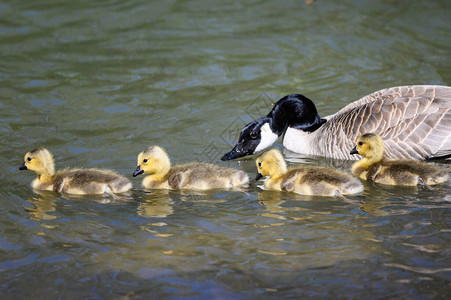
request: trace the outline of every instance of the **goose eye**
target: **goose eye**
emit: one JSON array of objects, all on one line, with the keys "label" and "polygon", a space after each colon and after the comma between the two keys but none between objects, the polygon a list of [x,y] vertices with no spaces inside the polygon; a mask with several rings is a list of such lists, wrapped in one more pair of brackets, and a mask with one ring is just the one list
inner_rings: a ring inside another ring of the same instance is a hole
[{"label": "goose eye", "polygon": [[258,162],[258,166],[261,167],[262,165],[262,163],[260,162]]},{"label": "goose eye", "polygon": [[146,163],[147,163],[148,159],[144,159],[143,162]]},{"label": "goose eye", "polygon": [[250,132],[250,136],[252,139],[256,139],[258,136],[258,135],[257,131],[252,131]]},{"label": "goose eye", "polygon": [[30,161],[33,159],[30,157],[28,157],[27,160]]},{"label": "goose eye", "polygon": [[363,142],[359,142],[358,145],[361,146],[363,145]]}]

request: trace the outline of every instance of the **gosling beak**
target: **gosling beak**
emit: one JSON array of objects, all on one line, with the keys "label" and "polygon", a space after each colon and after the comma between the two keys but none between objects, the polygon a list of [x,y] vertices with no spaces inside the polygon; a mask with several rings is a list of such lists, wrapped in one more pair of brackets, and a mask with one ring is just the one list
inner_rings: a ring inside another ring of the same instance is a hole
[{"label": "gosling beak", "polygon": [[257,181],[263,177],[264,176],[260,173],[257,173],[255,180]]},{"label": "gosling beak", "polygon": [[359,154],[356,148],[356,145],[350,152],[351,156],[353,154]]},{"label": "gosling beak", "polygon": [[23,163],[19,168],[19,170],[28,170],[27,165],[26,167],[25,162],[23,162]]},{"label": "gosling beak", "polygon": [[139,175],[144,173],[144,170],[141,169],[139,164],[136,168],[136,169],[133,174],[133,177],[135,177]]}]

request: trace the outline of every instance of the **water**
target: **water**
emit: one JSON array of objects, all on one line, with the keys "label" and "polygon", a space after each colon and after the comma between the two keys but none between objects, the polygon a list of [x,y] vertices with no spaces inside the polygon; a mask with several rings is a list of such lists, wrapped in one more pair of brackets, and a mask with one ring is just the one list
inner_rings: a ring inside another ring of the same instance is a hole
[{"label": "water", "polygon": [[[364,195],[350,197],[349,202],[332,198],[310,197],[261,190],[253,183],[245,192],[227,191],[192,193],[141,190],[139,177],[132,179],[138,153],[153,143],[166,147],[174,163],[201,160],[243,169],[253,178],[255,171],[253,159],[223,163],[218,158],[235,144],[238,132],[245,123],[270,111],[270,104],[286,94],[300,92],[313,99],[324,116],[365,95],[382,88],[407,84],[449,84],[451,80],[451,5],[449,1],[317,1],[307,7],[302,1],[101,1],[22,1],[0,2],[0,169],[0,291],[3,299],[14,298],[166,298],[219,299],[242,298],[449,298],[451,293],[450,232],[451,182],[430,190],[390,187],[366,183]],[[97,196],[70,197],[51,193],[35,193],[29,186],[34,174],[18,170],[26,151],[42,145],[54,152],[57,168],[81,166],[115,169],[131,178],[136,189],[119,200]],[[349,162],[303,157],[285,151],[291,162],[298,161],[349,169]]]}]

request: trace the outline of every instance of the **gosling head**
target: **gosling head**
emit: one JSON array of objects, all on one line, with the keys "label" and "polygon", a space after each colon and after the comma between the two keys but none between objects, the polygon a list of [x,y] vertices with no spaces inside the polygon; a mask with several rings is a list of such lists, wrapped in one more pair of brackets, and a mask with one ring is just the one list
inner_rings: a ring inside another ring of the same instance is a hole
[{"label": "gosling head", "polygon": [[279,177],[286,173],[287,167],[284,159],[280,151],[276,149],[272,149],[259,156],[256,161],[257,171],[256,181],[263,177],[267,176],[274,177]]},{"label": "gosling head", "polygon": [[382,159],[384,146],[383,145],[383,141],[379,134],[372,133],[366,133],[358,138],[355,147],[351,150],[350,154],[359,154],[369,159]]},{"label": "gosling head", "polygon": [[136,169],[133,174],[133,177],[146,173],[147,174],[154,174],[163,176],[169,172],[170,168],[170,160],[168,155],[162,147],[156,146],[149,147],[138,155],[137,165]]},{"label": "gosling head", "polygon": [[55,173],[54,169],[53,154],[45,148],[39,148],[30,151],[25,154],[23,164],[19,168],[19,170],[30,170],[35,172],[39,175],[52,175]]}]

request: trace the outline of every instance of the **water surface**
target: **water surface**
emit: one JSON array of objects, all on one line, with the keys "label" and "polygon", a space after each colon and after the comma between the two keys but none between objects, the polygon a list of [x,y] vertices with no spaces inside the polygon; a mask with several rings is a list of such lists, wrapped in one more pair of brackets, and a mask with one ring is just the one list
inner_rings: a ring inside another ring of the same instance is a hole
[{"label": "water surface", "polygon": [[[179,298],[216,299],[245,298],[449,298],[451,293],[450,232],[451,182],[431,189],[389,187],[365,183],[365,194],[344,200],[264,191],[254,183],[244,191],[214,191],[203,193],[142,191],[139,178],[131,178],[139,151],[155,143],[167,148],[174,163],[200,160],[243,169],[253,178],[256,170],[253,159],[223,163],[219,159],[234,143],[243,124],[270,111],[271,103],[290,93],[302,93],[314,100],[323,117],[364,95],[386,87],[411,84],[451,84],[451,5],[449,1],[317,1],[307,7],[302,1],[72,1],[1,1],[0,5],[0,169],[0,292],[3,298]],[[17,171],[26,151],[44,145],[54,153],[57,168],[81,166],[116,169],[130,178],[136,189],[118,199],[97,196],[73,197],[30,190],[33,173]],[[284,151],[291,163],[298,162],[328,165],[347,171],[351,162],[304,157]]]}]

